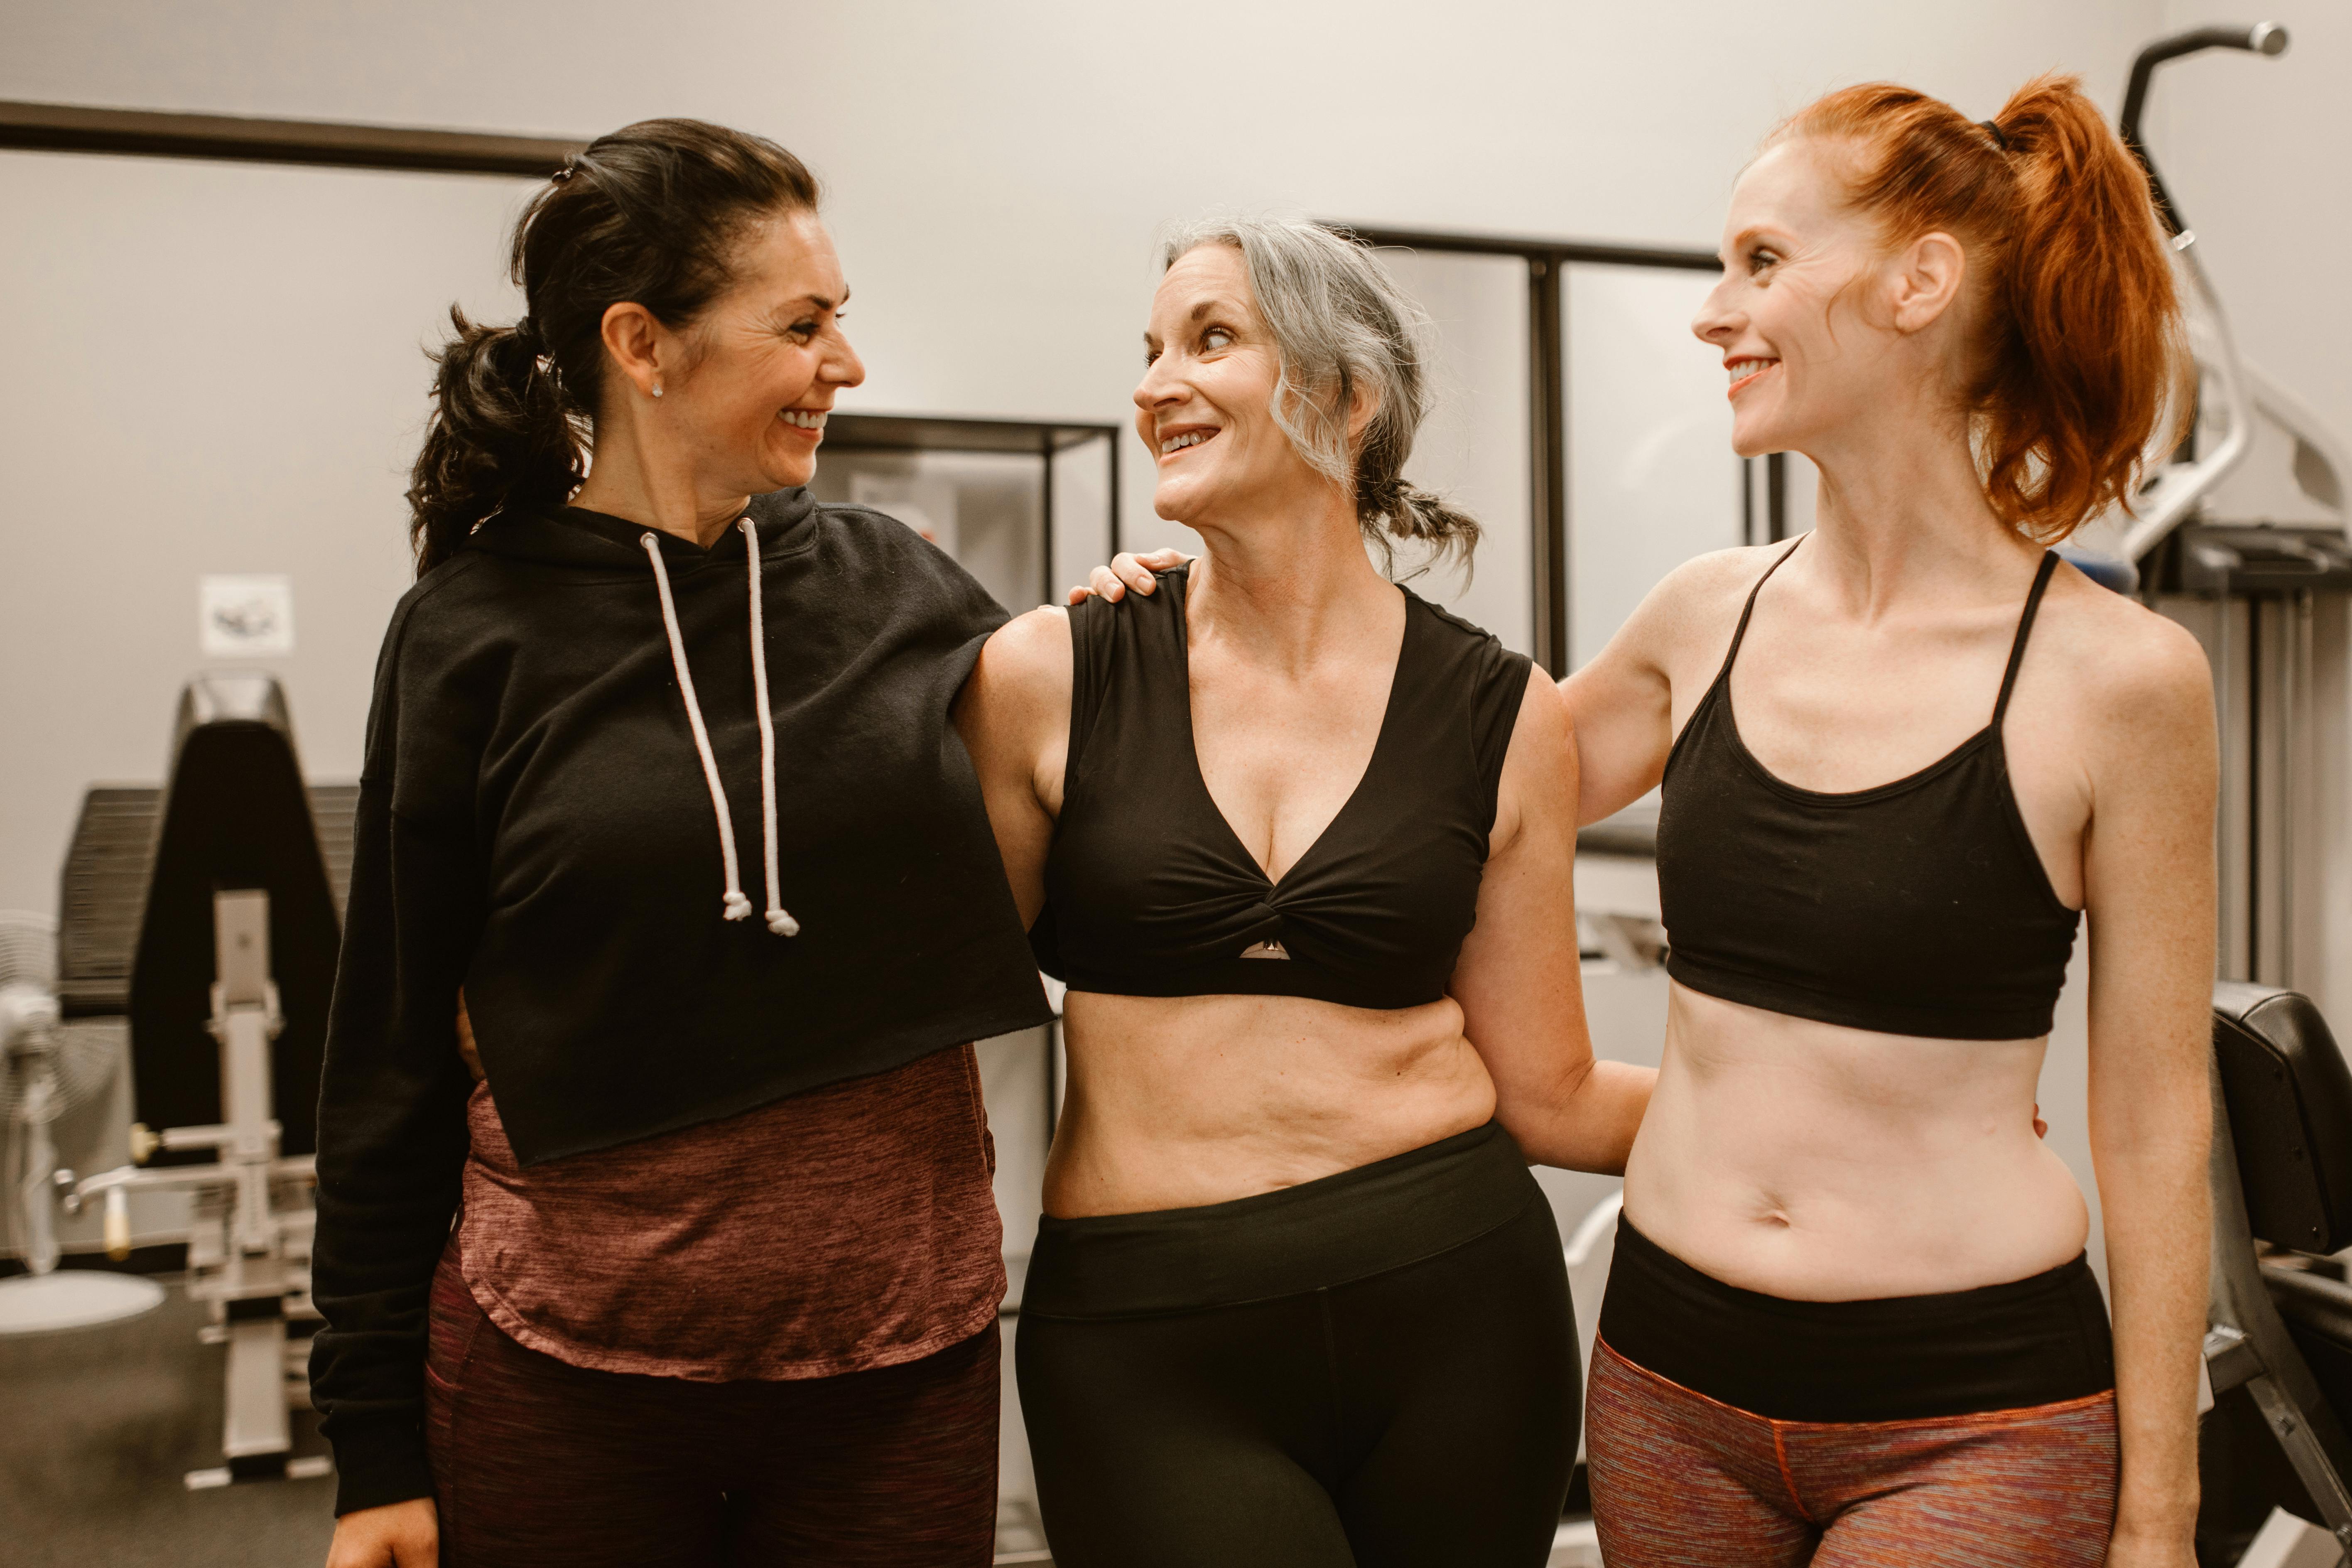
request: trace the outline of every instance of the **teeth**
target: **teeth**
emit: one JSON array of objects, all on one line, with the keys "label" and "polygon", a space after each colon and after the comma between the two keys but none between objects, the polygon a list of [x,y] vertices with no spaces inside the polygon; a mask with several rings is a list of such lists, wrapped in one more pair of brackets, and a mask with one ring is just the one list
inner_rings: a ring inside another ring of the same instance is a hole
[{"label": "teeth", "polygon": [[1736,382],[1749,374],[1767,369],[1777,363],[1777,360],[1764,359],[1741,359],[1728,362],[1726,367],[1731,381]]},{"label": "teeth", "polygon": [[800,428],[821,431],[824,428],[827,416],[826,411],[804,411],[787,409],[782,411],[780,416],[787,423]]},{"label": "teeth", "polygon": [[1163,442],[1160,452],[1164,455],[1204,442],[1214,432],[1190,432]]}]

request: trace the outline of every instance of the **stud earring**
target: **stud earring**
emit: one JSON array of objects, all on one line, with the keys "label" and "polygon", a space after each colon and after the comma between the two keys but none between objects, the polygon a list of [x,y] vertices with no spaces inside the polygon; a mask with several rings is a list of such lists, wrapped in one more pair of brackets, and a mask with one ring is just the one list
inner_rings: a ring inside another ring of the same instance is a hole
[{"label": "stud earring", "polygon": [[663,395],[663,386],[657,383],[652,388],[652,396],[656,399],[660,398]]}]

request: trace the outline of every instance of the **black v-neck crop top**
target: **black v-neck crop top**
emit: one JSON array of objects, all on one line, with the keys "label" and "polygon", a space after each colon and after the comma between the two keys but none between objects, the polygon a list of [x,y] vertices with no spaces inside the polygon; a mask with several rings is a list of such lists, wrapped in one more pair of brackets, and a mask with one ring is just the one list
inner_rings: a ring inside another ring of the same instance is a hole
[{"label": "black v-neck crop top", "polygon": [[1731,671],[1762,585],[1797,547],[1790,546],[1751,590],[1720,672],[1685,725],[1665,765],[1655,844],[1669,975],[1692,990],[1794,1016],[1895,1035],[1967,1040],[2029,1039],[2049,1034],[2080,919],[2057,898],[2019,810],[2008,773],[2001,728],[2032,626],[2058,557],[2045,554],[2022,613],[1990,724],[1939,761],[1895,782],[1850,794],[1807,791],[1775,777],[1751,754],[1739,736],[1730,694]]},{"label": "black v-neck crop top", "polygon": [[1041,966],[1077,990],[1127,995],[1283,994],[1386,1010],[1440,1000],[1474,919],[1505,757],[1529,678],[1529,660],[1407,590],[1404,637],[1379,736],[1361,780],[1323,834],[1278,880],[1270,881],[1218,809],[1201,773],[1192,730],[1185,611],[1186,568],[1160,574],[1160,591],[1113,605],[1093,597],[1069,611],[1075,668],[1063,804],[1044,872],[1048,902],[1032,934]]}]

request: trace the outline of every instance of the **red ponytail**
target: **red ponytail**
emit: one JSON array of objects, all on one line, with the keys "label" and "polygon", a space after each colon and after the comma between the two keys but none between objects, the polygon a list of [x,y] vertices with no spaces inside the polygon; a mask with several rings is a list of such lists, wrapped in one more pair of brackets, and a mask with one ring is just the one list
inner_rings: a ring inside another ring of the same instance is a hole
[{"label": "red ponytail", "polygon": [[1866,84],[1831,94],[1792,118],[1775,135],[1843,139],[1859,153],[1850,191],[1854,206],[1876,218],[1896,243],[1938,229],[1961,240],[1981,275],[1982,329],[1972,393],[1977,451],[1988,502],[2004,521],[2043,544],[2058,542],[2113,504],[2128,509],[2139,488],[2145,450],[2161,432],[2177,438],[2188,411],[2190,368],[2169,261],[2162,247],[2147,176],[2080,89],[2078,79],[2049,73],[2021,88],[1990,125],[1971,122],[1946,102],[1894,84]]}]

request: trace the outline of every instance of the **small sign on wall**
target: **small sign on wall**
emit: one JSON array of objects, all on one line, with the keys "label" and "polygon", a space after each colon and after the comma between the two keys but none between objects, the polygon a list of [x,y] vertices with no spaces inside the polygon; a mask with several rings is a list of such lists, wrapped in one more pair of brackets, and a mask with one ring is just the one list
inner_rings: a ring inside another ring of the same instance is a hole
[{"label": "small sign on wall", "polygon": [[273,658],[290,656],[294,650],[294,625],[290,577],[273,574],[207,574],[199,578],[200,651],[205,658]]}]

